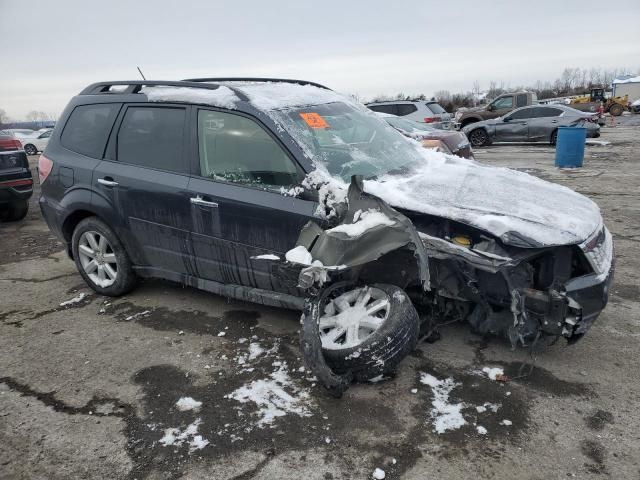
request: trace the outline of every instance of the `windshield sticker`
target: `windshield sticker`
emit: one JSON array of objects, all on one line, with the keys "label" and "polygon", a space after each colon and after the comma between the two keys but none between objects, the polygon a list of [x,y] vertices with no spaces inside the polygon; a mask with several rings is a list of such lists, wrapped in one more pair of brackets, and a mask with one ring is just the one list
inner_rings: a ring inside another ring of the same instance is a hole
[{"label": "windshield sticker", "polygon": [[324,118],[317,113],[313,112],[306,113],[300,113],[300,115],[307,124],[310,127],[314,129],[325,128],[329,128],[329,125]]}]

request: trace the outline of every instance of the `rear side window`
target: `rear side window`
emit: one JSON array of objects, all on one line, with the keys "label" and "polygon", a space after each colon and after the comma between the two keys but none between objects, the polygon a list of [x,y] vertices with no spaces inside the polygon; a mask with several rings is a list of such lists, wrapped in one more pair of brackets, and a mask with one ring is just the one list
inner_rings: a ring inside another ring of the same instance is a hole
[{"label": "rear side window", "polygon": [[298,172],[292,160],[275,140],[259,125],[251,119],[238,115],[214,111],[200,110],[198,116],[198,134],[201,175],[215,180],[262,188],[267,187],[282,187],[298,184]]},{"label": "rear side window", "polygon": [[102,158],[109,133],[118,110],[121,104],[95,104],[93,105],[84,105],[76,107],[71,114],[66,124],[61,136],[61,145],[72,151],[94,158]]},{"label": "rear side window", "polygon": [[394,115],[398,115],[398,112],[397,105],[388,104],[386,105],[373,105],[369,106],[370,109],[377,112],[385,113]]},{"label": "rear side window", "polygon": [[186,116],[185,109],[179,108],[149,107],[129,107],[124,116],[117,137],[117,160],[121,162],[180,173],[188,173],[188,167],[183,156],[185,120]]},{"label": "rear side window", "polygon": [[408,115],[416,111],[417,111],[417,107],[415,105],[411,104],[399,104],[397,105],[398,111],[397,115],[402,116]]},{"label": "rear side window", "polygon": [[427,107],[435,114],[443,114],[447,112],[437,103],[426,103]]},{"label": "rear side window", "polygon": [[538,111],[537,117],[541,118],[550,117],[556,117],[562,114],[564,112],[561,110],[556,108],[546,107],[540,107],[539,106]]},{"label": "rear side window", "polygon": [[518,94],[517,97],[517,101],[516,99],[517,105],[515,106],[519,107],[526,106],[527,104],[527,94]]}]

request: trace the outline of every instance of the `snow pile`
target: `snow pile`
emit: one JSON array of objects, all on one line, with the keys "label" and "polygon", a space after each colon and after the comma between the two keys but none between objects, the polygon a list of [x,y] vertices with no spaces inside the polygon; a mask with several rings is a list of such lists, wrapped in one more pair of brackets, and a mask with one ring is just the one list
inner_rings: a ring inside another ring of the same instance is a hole
[{"label": "snow pile", "polygon": [[85,293],[80,293],[80,294],[73,298],[63,302],[58,305],[62,307],[72,305],[80,302],[88,295]]},{"label": "snow pile", "polygon": [[498,376],[504,376],[504,372],[502,368],[500,367],[483,367],[482,372],[486,373],[488,377],[492,380],[497,380]]},{"label": "snow pile", "polygon": [[386,476],[385,471],[379,468],[376,468],[373,473],[372,476],[375,480],[384,480]]},{"label": "snow pile", "polygon": [[326,104],[327,103],[352,101],[346,97],[331,90],[321,88],[311,85],[303,85],[281,82],[228,82],[227,84],[236,88],[247,96],[251,104],[262,110],[273,110],[310,105]]},{"label": "snow pile", "polygon": [[326,232],[336,233],[341,232],[350,237],[356,237],[360,236],[369,230],[380,225],[391,226],[396,223],[383,213],[375,209],[370,209],[366,211],[359,210],[355,212],[352,224],[342,224],[328,230]]},{"label": "snow pile", "polygon": [[254,403],[258,408],[256,414],[258,418],[257,425],[262,428],[268,425],[271,426],[276,418],[291,414],[295,414],[301,417],[312,416],[306,404],[309,398],[308,392],[300,390],[294,386],[288,372],[286,362],[279,363],[278,369],[271,373],[269,377],[256,380],[237,389],[224,397],[233,399],[241,403]]},{"label": "snow pile", "polygon": [[194,411],[198,411],[202,405],[202,402],[196,400],[191,397],[181,397],[176,403],[176,407],[181,411],[188,411],[192,410]]},{"label": "snow pile", "polygon": [[259,356],[265,352],[265,350],[256,342],[251,342],[249,346],[249,351],[248,360],[250,361],[255,359]]},{"label": "snow pile", "polygon": [[440,380],[433,376],[427,373],[421,372],[420,382],[431,387],[433,394],[431,417],[434,423],[434,430],[440,434],[450,430],[456,430],[467,423],[462,414],[463,403],[449,403],[449,396],[452,390],[459,385],[451,378]]},{"label": "snow pile", "polygon": [[374,180],[364,180],[364,190],[382,199],[391,206],[452,219],[468,224],[500,236],[514,231],[542,245],[560,245],[580,242],[593,233],[600,225],[601,217],[598,206],[591,200],[563,186],[544,181],[528,174],[505,168],[486,166],[473,161],[422,149],[423,163],[408,174],[384,175]]},{"label": "snow pile", "polygon": [[285,256],[286,260],[290,262],[295,263],[306,265],[311,265],[313,259],[311,253],[303,246],[298,246],[286,252]]},{"label": "snow pile", "polygon": [[308,174],[301,184],[306,188],[318,191],[319,201],[319,205],[316,214],[323,218],[333,218],[337,213],[336,209],[338,205],[346,201],[348,186],[342,179],[332,176],[322,165],[318,165],[316,169]]},{"label": "snow pile", "polygon": [[236,103],[240,100],[232,90],[225,86],[221,86],[216,89],[181,87],[158,86],[156,87],[145,87],[141,89],[141,93],[145,94],[150,102],[162,102],[167,101],[205,104],[223,108],[232,109],[236,109]]},{"label": "snow pile", "polygon": [[189,445],[189,453],[201,449],[208,445],[209,441],[205,439],[202,435],[198,434],[198,426],[202,423],[200,417],[183,429],[179,428],[171,428],[165,429],[163,437],[158,442],[164,446],[181,446],[185,443]]}]

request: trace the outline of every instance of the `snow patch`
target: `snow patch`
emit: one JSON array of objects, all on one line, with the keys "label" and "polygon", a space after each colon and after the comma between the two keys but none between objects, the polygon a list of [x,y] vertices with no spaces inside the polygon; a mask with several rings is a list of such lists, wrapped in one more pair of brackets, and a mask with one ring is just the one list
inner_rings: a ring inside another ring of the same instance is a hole
[{"label": "snow patch", "polygon": [[271,373],[269,377],[256,380],[237,389],[224,397],[233,399],[241,403],[254,403],[259,408],[255,414],[258,418],[257,427],[271,426],[276,418],[290,414],[294,414],[303,417],[312,416],[306,403],[310,400],[308,392],[298,389],[293,383],[288,373],[286,362],[273,362],[280,363],[278,369]]},{"label": "snow patch", "polygon": [[164,435],[158,442],[164,446],[181,446],[186,443],[189,447],[189,452],[202,449],[208,445],[209,441],[205,439],[202,435],[198,434],[198,428],[202,422],[200,418],[199,418],[183,429],[181,428],[168,428],[164,430]]},{"label": "snow patch", "polygon": [[503,419],[500,423],[500,425],[509,426],[513,425],[512,424],[512,421],[507,419]]},{"label": "snow patch", "polygon": [[262,254],[264,255],[260,255],[251,257],[251,259],[268,260],[276,260],[274,261],[280,260],[280,257],[276,255],[272,254]]},{"label": "snow patch", "polygon": [[499,367],[484,367],[482,370],[490,379],[495,381],[499,375],[503,377],[504,373],[503,368]]},{"label": "snow patch", "polygon": [[80,302],[88,295],[85,293],[80,293],[80,294],[73,298],[63,302],[58,305],[62,307],[75,304]]},{"label": "snow patch", "polygon": [[372,476],[373,478],[377,480],[381,480],[385,479],[386,476],[385,471],[379,468],[376,468],[373,473]]},{"label": "snow patch", "polygon": [[285,256],[286,260],[290,262],[295,263],[306,265],[311,265],[313,260],[311,253],[303,246],[298,246],[286,252]]},{"label": "snow patch", "polygon": [[360,236],[369,230],[380,225],[391,226],[396,223],[379,210],[370,209],[363,212],[360,210],[356,211],[354,215],[354,223],[348,224],[342,224],[330,229],[326,230],[327,232],[334,233],[340,232],[345,234],[350,237],[356,237]]},{"label": "snow patch", "polygon": [[485,427],[478,425],[476,427],[477,432],[481,435],[485,435],[487,434],[487,430]]},{"label": "snow patch", "polygon": [[141,93],[145,94],[150,102],[162,102],[167,101],[205,104],[228,109],[236,109],[236,103],[241,101],[232,90],[225,86],[220,86],[216,89],[181,87],[155,86],[141,88]]},{"label": "snow patch", "polygon": [[451,378],[440,380],[433,376],[427,373],[421,372],[420,382],[431,387],[433,393],[432,408],[430,414],[434,424],[434,431],[441,434],[449,430],[456,430],[467,423],[462,414],[463,403],[450,403],[449,396],[452,390],[459,385]]},{"label": "snow patch", "polygon": [[176,407],[181,411],[188,411],[192,410],[194,411],[198,411],[202,405],[202,402],[196,400],[191,397],[181,397],[176,403]]}]

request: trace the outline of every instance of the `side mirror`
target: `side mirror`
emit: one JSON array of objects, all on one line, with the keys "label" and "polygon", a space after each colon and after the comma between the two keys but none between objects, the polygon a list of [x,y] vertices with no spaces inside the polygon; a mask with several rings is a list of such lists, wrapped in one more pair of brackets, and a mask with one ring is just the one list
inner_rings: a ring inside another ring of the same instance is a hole
[{"label": "side mirror", "polygon": [[491,105],[488,105],[487,110],[489,111],[493,111],[495,110],[495,106],[493,104],[489,104]]},{"label": "side mirror", "polygon": [[511,121],[511,117],[504,117],[503,120],[505,122],[509,122]]}]

